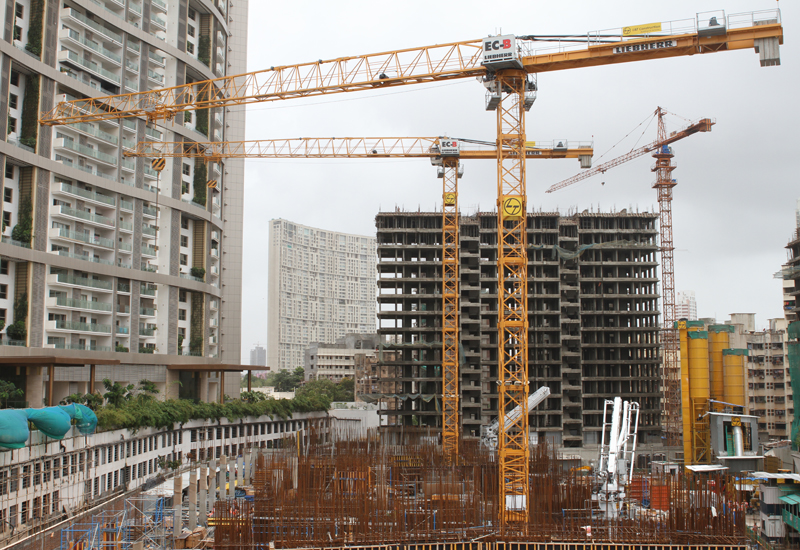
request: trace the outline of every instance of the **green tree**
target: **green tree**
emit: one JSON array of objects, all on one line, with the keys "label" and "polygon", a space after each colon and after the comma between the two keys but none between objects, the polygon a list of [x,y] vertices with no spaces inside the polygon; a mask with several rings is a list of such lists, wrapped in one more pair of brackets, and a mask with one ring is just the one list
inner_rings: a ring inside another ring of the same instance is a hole
[{"label": "green tree", "polygon": [[23,293],[15,299],[14,306],[14,322],[5,330],[10,340],[25,341],[27,336],[26,321],[27,320],[28,306],[27,293]]},{"label": "green tree", "polygon": [[130,399],[135,386],[132,383],[127,386],[123,386],[118,382],[113,382],[109,379],[104,379],[103,382],[106,392],[103,397],[111,405],[115,407],[121,407],[125,401],[131,400]]},{"label": "green tree", "polygon": [[2,380],[0,380],[0,402],[2,402],[3,408],[7,408],[9,400],[24,397],[24,391],[16,386],[13,382]]},{"label": "green tree", "polygon": [[252,404],[258,402],[268,400],[265,394],[261,392],[251,391],[240,392],[240,398],[243,402]]},{"label": "green tree", "polygon": [[138,389],[137,399],[141,402],[151,402],[155,400],[155,396],[159,393],[159,390],[154,382],[150,381],[146,379],[140,381]]},{"label": "green tree", "polygon": [[30,245],[32,238],[32,203],[30,198],[26,197],[20,201],[18,215],[18,221],[12,230],[12,239]]},{"label": "green tree", "polygon": [[296,387],[299,386],[304,379],[304,371],[303,367],[297,367],[291,372],[285,368],[272,375],[270,380],[271,384],[275,387],[275,391],[282,392],[287,392],[295,390]]},{"label": "green tree", "polygon": [[334,396],[334,401],[347,402],[354,402],[354,379],[350,378],[345,378],[336,384]]}]

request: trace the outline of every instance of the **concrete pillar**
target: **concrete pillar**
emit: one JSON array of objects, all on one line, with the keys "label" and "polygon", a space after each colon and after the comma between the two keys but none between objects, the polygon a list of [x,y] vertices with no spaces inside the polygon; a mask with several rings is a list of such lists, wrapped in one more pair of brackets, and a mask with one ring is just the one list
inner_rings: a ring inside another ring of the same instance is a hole
[{"label": "concrete pillar", "polygon": [[202,526],[207,526],[207,514],[208,494],[207,490],[208,480],[208,468],[204,466],[201,466],[199,472],[200,477],[198,501],[199,509],[198,508],[199,522]]},{"label": "concrete pillar", "polygon": [[227,468],[227,457],[223,454],[220,459],[219,486],[219,495],[221,500],[227,498],[226,480]]},{"label": "concrete pillar", "polygon": [[237,459],[238,468],[237,466],[237,487],[242,487],[244,484],[244,472],[245,462],[243,456],[239,456]]},{"label": "concrete pillar", "polygon": [[244,485],[251,485],[252,481],[253,459],[253,453],[249,450],[245,452],[245,462],[244,481]]},{"label": "concrete pillar", "polygon": [[214,504],[216,501],[216,493],[218,485],[217,478],[218,475],[217,470],[217,463],[215,459],[211,459],[209,465],[210,474],[209,478],[208,499],[208,510],[213,510]]},{"label": "concrete pillar", "polygon": [[229,464],[229,481],[227,491],[227,498],[231,499],[235,498],[236,472],[236,467],[237,461],[236,457],[232,457]]},{"label": "concrete pillar", "polygon": [[28,407],[35,408],[41,408],[44,404],[44,377],[42,371],[42,367],[36,366],[24,366],[19,369],[26,369],[26,380],[25,399],[28,403]]},{"label": "concrete pillar", "polygon": [[193,531],[197,526],[197,472],[195,468],[190,473],[189,479],[188,498],[189,502],[188,513],[188,529]]},{"label": "concrete pillar", "polygon": [[174,478],[174,484],[173,488],[174,492],[173,500],[174,520],[174,533],[180,533],[182,526],[182,476],[178,473]]}]

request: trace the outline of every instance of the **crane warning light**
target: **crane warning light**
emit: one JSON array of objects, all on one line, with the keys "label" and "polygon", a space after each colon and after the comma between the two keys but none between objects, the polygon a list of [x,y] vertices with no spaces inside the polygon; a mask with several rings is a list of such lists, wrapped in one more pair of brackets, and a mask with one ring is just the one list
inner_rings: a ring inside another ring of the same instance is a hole
[{"label": "crane warning light", "polygon": [[516,37],[513,35],[503,35],[484,38],[482,44],[482,65],[486,67],[497,68],[522,68],[518,51],[516,44]]}]

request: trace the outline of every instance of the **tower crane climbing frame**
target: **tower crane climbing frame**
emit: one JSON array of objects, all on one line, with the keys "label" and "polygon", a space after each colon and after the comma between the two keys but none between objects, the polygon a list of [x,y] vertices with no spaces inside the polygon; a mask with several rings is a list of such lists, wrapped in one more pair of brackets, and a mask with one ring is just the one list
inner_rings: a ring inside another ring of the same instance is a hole
[{"label": "tower crane climbing frame", "polygon": [[[173,119],[177,113],[188,110],[236,105],[471,77],[481,78],[488,89],[487,108],[497,111],[498,235],[499,329],[498,414],[501,419],[499,449],[500,533],[526,532],[528,524],[528,419],[526,407],[528,391],[526,214],[525,147],[525,111],[530,108],[531,73],[753,48],[759,53],[762,66],[778,64],[778,45],[784,41],[779,9],[703,19],[699,15],[684,25],[662,24],[650,34],[629,36],[622,30],[586,35],[585,45],[534,50],[535,36],[517,38],[511,35],[287,66],[150,91],[62,102],[41,117],[40,124],[51,125],[140,116],[151,122]],[[502,426],[505,412],[520,405],[523,412],[513,426]]]}]

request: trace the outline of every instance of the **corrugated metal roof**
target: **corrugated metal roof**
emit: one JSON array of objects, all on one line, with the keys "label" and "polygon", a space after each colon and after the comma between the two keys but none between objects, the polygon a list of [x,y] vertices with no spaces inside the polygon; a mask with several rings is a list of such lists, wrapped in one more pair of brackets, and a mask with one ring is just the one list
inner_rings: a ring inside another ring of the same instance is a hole
[{"label": "corrugated metal roof", "polygon": [[787,504],[792,505],[796,505],[800,504],[800,495],[796,494],[790,494],[783,496],[779,497],[779,500]]},{"label": "corrugated metal roof", "polygon": [[726,470],[728,469],[728,467],[717,465],[687,465],[686,468],[693,472],[706,472]]},{"label": "corrugated metal roof", "polygon": [[790,479],[794,481],[800,482],[800,474],[780,473],[757,472],[753,472],[750,477],[761,479]]}]

